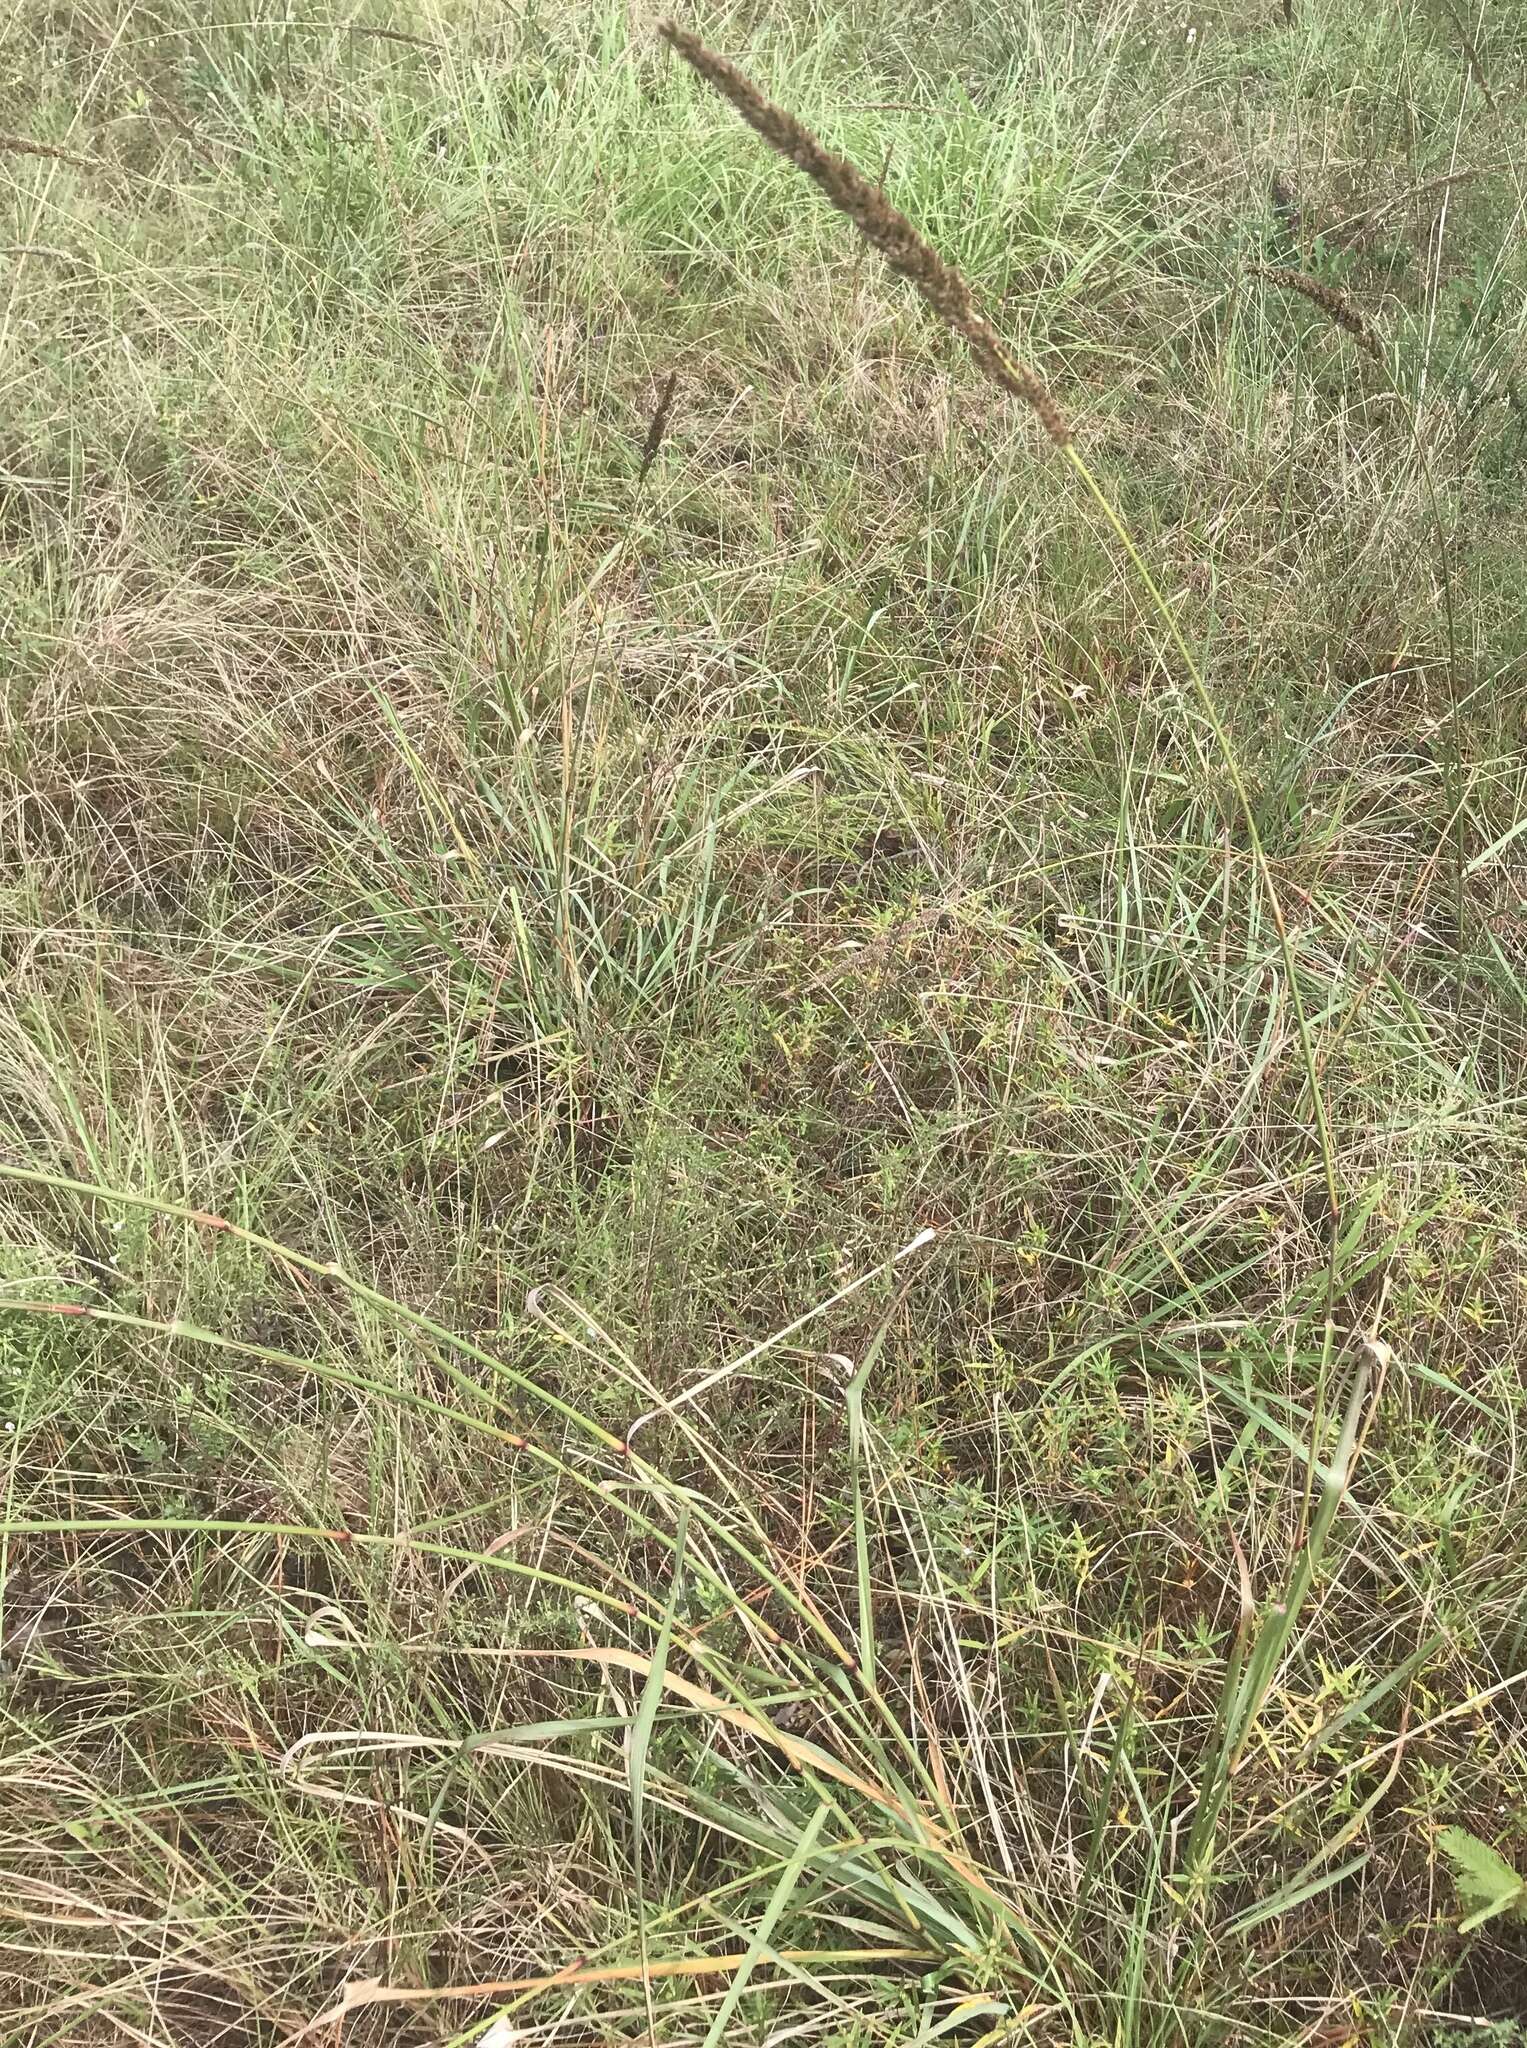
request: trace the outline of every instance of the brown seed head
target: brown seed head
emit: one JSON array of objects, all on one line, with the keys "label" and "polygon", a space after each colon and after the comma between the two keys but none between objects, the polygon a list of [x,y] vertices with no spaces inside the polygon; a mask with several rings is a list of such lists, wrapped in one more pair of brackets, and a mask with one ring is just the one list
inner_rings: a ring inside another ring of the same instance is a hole
[{"label": "brown seed head", "polygon": [[98,168],[95,160],[54,144],[6,134],[0,136],[0,152],[21,154],[64,162],[83,169]]},{"label": "brown seed head", "polygon": [[1030,405],[1057,447],[1071,440],[1070,427],[1039,376],[1009,355],[994,329],[977,308],[969,284],[853,164],[829,151],[795,116],[767,99],[740,69],[671,20],[661,20],[657,29],[675,50],[725,98],[770,147],[807,174],[829,199],[915,288],[947,327],[966,341],[979,369],[996,385]]},{"label": "brown seed head", "polygon": [[677,372],[669,371],[659,392],[641,452],[637,482],[644,482],[663,443],[677,385]]},{"label": "brown seed head", "polygon": [[1340,292],[1301,272],[1279,267],[1269,267],[1262,273],[1269,281],[1303,297],[1319,308],[1336,324],[1352,335],[1358,346],[1377,360],[1383,360],[1383,349],[1362,313]]}]

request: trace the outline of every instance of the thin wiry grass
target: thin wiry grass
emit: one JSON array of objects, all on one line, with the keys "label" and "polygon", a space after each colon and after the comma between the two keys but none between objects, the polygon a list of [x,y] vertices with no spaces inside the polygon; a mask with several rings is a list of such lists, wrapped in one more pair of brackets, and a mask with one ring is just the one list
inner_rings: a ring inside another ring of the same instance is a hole
[{"label": "thin wiry grass", "polygon": [[[824,107],[964,279],[1002,278],[1076,428],[1060,466],[1011,454],[870,265],[824,292],[816,222],[603,1],[465,23],[422,54],[279,12],[223,26],[165,0],[151,35],[79,40],[32,4],[0,126],[148,168],[146,211],[6,157],[13,242],[94,252],[6,277],[13,376],[0,455],[8,687],[0,707],[0,1157],[34,1176],[0,1186],[5,1899],[0,2034],[192,2048],[227,2037],[543,2038],[1007,2039],[1026,2048],[1212,2048],[1386,2032],[1385,2013],[1500,2014],[1515,1993],[1504,1929],[1465,1935],[1431,1864],[1437,1829],[1462,1824],[1521,1862],[1502,1803],[1520,1805],[1521,1072],[1518,476],[1481,393],[1520,342],[1511,181],[1460,193],[1418,286],[1383,268],[1402,377],[1430,318],[1426,494],[1402,437],[1326,349],[1280,349],[1270,294],[1237,292],[1267,178],[1159,8],[1116,0],[1091,38],[1052,0],[983,23],[790,3],[753,31],[787,104]],[[1386,191],[1416,184],[1415,138],[1454,132],[1457,53],[1398,17],[1337,0],[1239,39],[1314,236],[1358,195],[1297,147],[1312,125]],[[1344,1218],[1333,1235],[1287,987],[1290,946],[1318,1050]],[[1437,744],[1442,652],[1433,534],[1446,528],[1457,629],[1456,778]],[[1165,604],[1134,605],[1107,528],[1069,489],[1093,466]],[[1348,1445],[1340,1432],[1378,1302],[1395,1356]],[[684,394],[642,479],[653,393],[676,371]],[[1457,821],[1465,920],[1433,874]],[[933,1224],[927,1256],[876,1270]],[[1355,245],[1354,295],[1383,267]]]}]

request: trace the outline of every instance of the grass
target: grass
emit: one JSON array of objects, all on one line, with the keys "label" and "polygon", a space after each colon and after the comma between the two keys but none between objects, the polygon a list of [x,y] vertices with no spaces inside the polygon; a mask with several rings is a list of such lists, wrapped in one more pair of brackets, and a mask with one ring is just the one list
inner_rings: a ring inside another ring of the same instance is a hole
[{"label": "grass", "polygon": [[626,9],[354,5],[343,15],[17,0],[0,70],[0,586],[7,662],[0,742],[0,1356],[4,1393],[0,2042],[46,2043],[975,2042],[1070,2048],[1521,2041],[1525,2025],[1527,1571],[1519,1458],[1527,1332],[1527,671],[1525,34],[1512,6],[1105,7],[712,9],[692,25],[870,179],[968,279],[1003,348],[1044,382],[1076,437],[1059,451],[836,214]]}]

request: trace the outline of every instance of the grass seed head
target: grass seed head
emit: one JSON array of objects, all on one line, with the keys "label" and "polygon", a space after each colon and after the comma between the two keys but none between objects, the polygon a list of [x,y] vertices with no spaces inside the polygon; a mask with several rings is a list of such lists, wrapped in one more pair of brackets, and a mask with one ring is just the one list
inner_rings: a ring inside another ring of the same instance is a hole
[{"label": "grass seed head", "polygon": [[995,385],[1032,407],[1055,446],[1064,447],[1071,438],[1070,426],[1041,379],[1008,353],[994,329],[978,309],[968,282],[852,163],[832,153],[799,119],[769,100],[737,66],[670,19],[658,22],[659,32],[682,57],[725,98],[768,145],[811,178],[829,199],[915,288],[940,320],[967,343],[978,367]]},{"label": "grass seed head", "polygon": [[1359,347],[1377,360],[1383,360],[1383,349],[1363,314],[1339,291],[1301,272],[1281,267],[1269,267],[1263,273],[1269,281],[1303,297],[1323,311],[1333,322],[1351,335]]}]

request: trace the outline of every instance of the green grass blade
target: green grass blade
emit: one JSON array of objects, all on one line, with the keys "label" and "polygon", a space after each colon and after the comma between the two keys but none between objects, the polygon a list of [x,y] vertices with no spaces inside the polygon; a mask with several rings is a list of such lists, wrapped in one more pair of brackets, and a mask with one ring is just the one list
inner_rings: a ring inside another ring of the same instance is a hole
[{"label": "green grass blade", "polygon": [[796,1892],[830,1810],[823,1801],[806,1824],[789,1860],[782,1870],[753,1933],[744,1956],[705,2035],[704,2048],[720,2048],[756,1965],[767,1955],[774,1928]]}]

